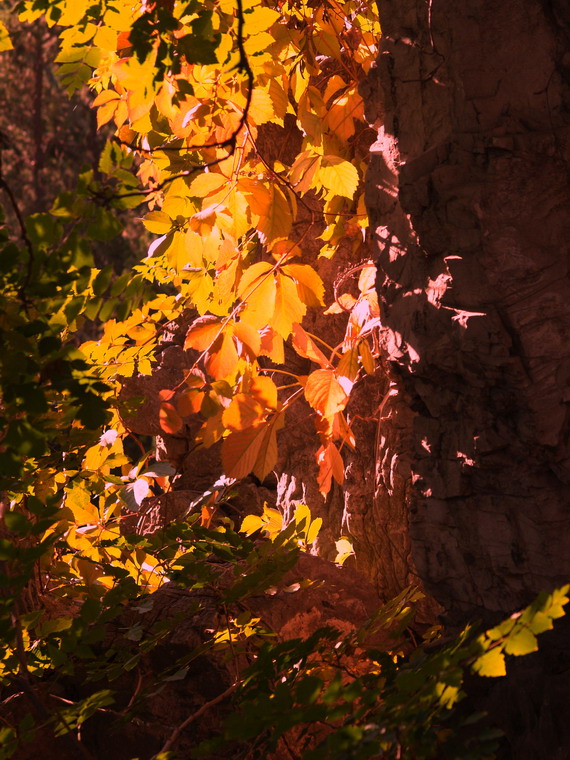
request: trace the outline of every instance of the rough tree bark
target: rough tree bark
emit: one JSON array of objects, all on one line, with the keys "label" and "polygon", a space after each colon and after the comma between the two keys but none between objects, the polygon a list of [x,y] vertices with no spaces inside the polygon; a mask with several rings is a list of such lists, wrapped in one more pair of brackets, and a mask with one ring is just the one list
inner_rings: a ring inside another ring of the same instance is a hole
[{"label": "rough tree bark", "polygon": [[[390,589],[416,571],[452,626],[477,617],[489,620],[527,604],[537,592],[568,581],[570,574],[570,440],[568,422],[570,371],[570,283],[568,279],[570,119],[570,6],[563,0],[506,0],[499,4],[481,0],[462,4],[449,0],[383,0],[379,5],[384,37],[378,65],[364,86],[369,120],[379,129],[368,177],[368,204],[376,247],[384,352],[395,394],[387,397],[382,411],[375,499],[368,525],[383,526],[397,550],[390,555],[378,543],[374,570]],[[570,734],[561,717],[568,702],[568,625],[563,623],[557,634],[543,637],[543,652],[515,665],[510,677],[481,696],[481,703],[508,734],[501,757],[533,760],[570,757]]]},{"label": "rough tree bark", "polygon": [[[380,453],[381,464],[398,458],[400,475],[409,482],[406,511],[387,495],[386,478],[378,478],[375,522],[387,522],[391,533],[401,535],[422,580],[454,623],[477,614],[510,611],[528,602],[536,592],[567,580],[570,575],[569,526],[570,443],[567,425],[570,377],[570,283],[568,279],[570,118],[569,7],[564,1],[507,0],[499,5],[481,0],[467,4],[444,0],[383,0],[379,7],[384,36],[378,66],[366,84],[369,120],[379,127],[368,178],[368,203],[378,256],[378,286],[388,371],[400,394],[388,397],[382,414],[386,439]],[[393,573],[393,560],[379,554],[378,562]]]}]

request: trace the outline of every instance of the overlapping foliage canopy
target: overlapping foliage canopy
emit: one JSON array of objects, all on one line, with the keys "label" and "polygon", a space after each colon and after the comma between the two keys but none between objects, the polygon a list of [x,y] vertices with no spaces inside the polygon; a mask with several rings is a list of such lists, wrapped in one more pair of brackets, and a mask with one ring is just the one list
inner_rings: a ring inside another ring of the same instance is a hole
[{"label": "overlapping foliage canopy", "polygon": [[[175,470],[167,462],[156,462],[124,421],[137,410],[120,395],[125,378],[152,373],[166,326],[191,315],[183,345],[191,359],[180,383],[160,390],[160,424],[166,435],[182,434],[189,420],[200,420],[196,444],[208,447],[220,442],[227,482],[254,473],[261,481],[274,468],[278,454],[278,432],[287,422],[287,409],[303,397],[314,413],[320,492],[327,495],[333,479],[343,484],[342,449],[355,443],[345,411],[352,387],[364,373],[376,372],[378,313],[374,269],[367,250],[363,177],[373,132],[366,123],[359,85],[375,62],[380,31],[373,4],[361,0],[291,1],[230,0],[133,2],[129,0],[27,0],[19,6],[21,23],[44,22],[59,29],[58,78],[69,94],[88,85],[101,132],[108,137],[97,170],[80,171],[75,191],[59,194],[49,210],[23,218],[14,189],[0,176],[11,232],[3,226],[0,255],[2,355],[0,359],[3,434],[0,453],[4,525],[0,553],[4,566],[2,675],[8,685],[28,684],[53,672],[73,673],[78,660],[97,661],[101,627],[131,599],[175,580],[191,590],[220,581],[211,557],[223,558],[234,570],[234,586],[219,587],[220,603],[227,606],[270,587],[278,576],[313,542],[319,527],[303,509],[285,531],[271,509],[236,526],[228,517],[214,523],[207,498],[190,520],[153,539],[123,535],[120,522],[153,491],[170,489]],[[402,640],[417,594],[409,591],[380,614],[380,624],[397,632],[386,652],[366,651],[358,635],[338,639],[339,652],[360,652],[364,665],[348,684],[324,662],[333,633],[288,648],[271,647],[257,620],[226,610],[226,629],[211,636],[212,649],[241,647],[258,653],[249,675],[231,686],[241,694],[240,719],[227,724],[224,741],[247,741],[266,734],[283,710],[298,709],[273,742],[297,724],[327,723],[333,733],[318,750],[309,740],[306,757],[397,756],[399,746],[413,746],[417,757],[426,757],[450,735],[437,729],[459,697],[463,666],[485,675],[503,675],[506,654],[523,654],[536,648],[535,634],[550,627],[566,600],[565,591],[541,598],[531,610],[478,638],[465,635],[433,656],[417,654],[414,665]],[[95,267],[92,246],[121,234],[120,213],[133,208],[150,235],[148,253],[131,271],[118,272],[115,265]],[[40,719],[60,734],[77,737],[77,728],[112,698],[105,688],[83,701]],[[338,280],[328,303],[314,256],[306,256],[306,241],[320,239],[318,256],[333,259],[339,246],[349,246],[354,266]],[[305,315],[313,309],[347,316],[342,343],[332,346],[303,327]],[[31,588],[58,599],[65,612],[52,617],[37,598],[28,600]],[[90,670],[94,683],[117,676],[116,651],[106,664]],[[292,373],[285,358],[290,351],[313,364],[307,375]],[[9,725],[2,730],[12,752],[30,727]],[[269,538],[263,549],[247,536],[260,528]],[[0,48],[9,56],[10,39],[2,29]],[[344,282],[355,275],[358,286],[345,293]],[[136,458],[128,441],[143,447]],[[451,756],[468,756],[466,746]]]}]

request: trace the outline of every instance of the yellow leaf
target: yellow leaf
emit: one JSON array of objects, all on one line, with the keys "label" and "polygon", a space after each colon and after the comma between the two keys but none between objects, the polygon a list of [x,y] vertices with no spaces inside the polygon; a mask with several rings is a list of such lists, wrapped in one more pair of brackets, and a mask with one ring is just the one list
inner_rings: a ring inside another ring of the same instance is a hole
[{"label": "yellow leaf", "polygon": [[251,97],[251,101],[248,113],[248,122],[252,122],[257,125],[261,125],[270,121],[275,121],[275,111],[273,101],[268,90],[259,87],[254,89]]},{"label": "yellow leaf", "polygon": [[498,646],[486,652],[475,661],[473,665],[473,670],[481,676],[497,677],[506,675],[505,657]]},{"label": "yellow leaf", "polygon": [[261,516],[255,515],[247,515],[242,522],[240,529],[239,528],[240,532],[244,533],[248,536],[263,528],[264,522]]},{"label": "yellow leaf", "polygon": [[351,199],[353,198],[359,183],[359,177],[357,169],[350,163],[337,156],[329,155],[322,158],[321,165],[317,175],[318,179],[326,189],[335,194],[341,196]]},{"label": "yellow leaf", "polygon": [[281,18],[281,14],[277,11],[270,8],[257,5],[250,11],[246,11],[244,17],[246,30],[249,35],[253,35],[258,33],[267,31],[273,24]]},{"label": "yellow leaf", "polygon": [[316,174],[320,167],[321,160],[321,156],[310,151],[306,151],[298,155],[290,169],[290,181],[299,193],[305,193],[314,186],[314,179]]},{"label": "yellow leaf", "polygon": [[276,295],[276,286],[274,273],[270,271],[273,267],[267,262],[261,262],[250,267],[240,281],[238,292],[239,297],[247,304],[240,314],[240,321],[244,322],[256,329],[263,327],[271,321],[275,309]]},{"label": "yellow leaf", "polygon": [[301,322],[306,312],[306,307],[299,297],[297,288],[294,282],[287,277],[280,274],[277,278],[277,288],[275,302],[275,308],[273,316],[271,320],[271,326],[280,334],[283,339],[287,339],[292,330],[293,324]]},{"label": "yellow leaf", "polygon": [[205,172],[196,177],[192,182],[188,191],[190,195],[199,198],[203,198],[211,193],[218,191],[222,187],[227,186],[228,180],[226,177],[219,173]]},{"label": "yellow leaf", "polygon": [[238,290],[238,297],[243,300],[247,300],[256,286],[257,286],[262,278],[266,278],[269,272],[273,269],[273,265],[269,262],[259,262],[250,266],[244,273],[241,278]]},{"label": "yellow leaf", "polygon": [[8,51],[13,49],[13,45],[10,38],[9,33],[5,25],[0,21],[0,52]]},{"label": "yellow leaf", "polygon": [[298,324],[293,324],[293,335],[292,342],[293,346],[299,355],[312,361],[318,364],[324,369],[331,366],[328,360],[316,343],[304,329]]},{"label": "yellow leaf", "polygon": [[351,556],[355,554],[353,546],[350,540],[346,537],[342,537],[334,543],[337,551],[337,555],[335,558],[334,562],[341,565]]},{"label": "yellow leaf", "polygon": [[90,495],[85,489],[77,484],[66,492],[64,506],[72,512],[74,521],[77,526],[82,525],[96,523],[99,521],[98,509],[90,502]]},{"label": "yellow leaf", "polygon": [[225,427],[233,431],[243,430],[261,421],[264,416],[264,409],[256,399],[249,394],[239,393],[232,398],[230,405],[224,411],[222,417],[222,421]]},{"label": "yellow leaf", "polygon": [[358,350],[361,363],[365,370],[369,374],[374,374],[375,370],[375,362],[367,342],[363,340],[359,345]]},{"label": "yellow leaf", "polygon": [[287,264],[281,267],[282,272],[292,277],[296,282],[300,297],[307,306],[316,307],[324,305],[324,286],[322,280],[316,271],[309,265],[295,264]]},{"label": "yellow leaf", "polygon": [[343,376],[349,378],[349,380],[354,381],[358,375],[359,367],[358,356],[358,351],[356,348],[352,348],[343,354],[337,366],[336,370],[339,376]]},{"label": "yellow leaf", "polygon": [[167,214],[162,210],[154,210],[145,215],[142,220],[145,227],[151,232],[159,235],[163,235],[169,232],[173,226],[173,221],[168,214]]},{"label": "yellow leaf", "polygon": [[349,311],[354,307],[357,301],[350,293],[340,294],[337,301],[333,302],[329,308],[325,310],[324,314],[338,314]]},{"label": "yellow leaf", "polygon": [[265,245],[269,245],[276,240],[289,237],[292,227],[292,216],[288,201],[280,188],[275,185],[271,185],[269,206],[266,215],[260,217],[257,226],[260,241]]},{"label": "yellow leaf", "polygon": [[322,415],[326,417],[332,417],[336,412],[341,411],[345,407],[348,397],[343,388],[339,382],[335,372],[329,369],[319,369],[311,373],[308,377],[305,386],[305,396],[309,404]]}]

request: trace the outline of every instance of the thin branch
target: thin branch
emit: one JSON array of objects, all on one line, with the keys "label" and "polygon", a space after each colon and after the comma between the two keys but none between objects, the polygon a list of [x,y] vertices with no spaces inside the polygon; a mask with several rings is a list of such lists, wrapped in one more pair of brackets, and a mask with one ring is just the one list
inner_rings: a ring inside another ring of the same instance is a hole
[{"label": "thin branch", "polygon": [[171,734],[160,750],[159,754],[168,752],[172,748],[182,732],[185,728],[200,717],[211,708],[232,694],[238,686],[240,682],[236,682],[231,685],[223,692],[216,697],[202,705],[198,710],[183,721]]}]

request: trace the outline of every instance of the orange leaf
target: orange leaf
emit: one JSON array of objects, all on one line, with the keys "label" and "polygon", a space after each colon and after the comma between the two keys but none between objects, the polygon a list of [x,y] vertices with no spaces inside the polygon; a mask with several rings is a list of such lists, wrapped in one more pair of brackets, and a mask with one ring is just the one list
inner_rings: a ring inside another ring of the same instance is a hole
[{"label": "orange leaf", "polygon": [[340,454],[334,443],[329,442],[326,447],[321,446],[317,452],[316,456],[319,472],[317,477],[319,486],[319,490],[322,495],[326,496],[330,489],[331,483],[333,477],[341,486],[344,481],[344,464]]},{"label": "orange leaf", "polygon": [[159,423],[162,430],[167,433],[171,434],[175,434],[181,430],[183,426],[183,422],[179,414],[171,403],[163,402],[160,407],[159,412]]},{"label": "orange leaf", "polygon": [[260,355],[269,357],[274,364],[284,364],[284,343],[282,337],[275,332],[272,327],[268,326],[260,332],[261,342],[261,348]]},{"label": "orange leaf", "polygon": [[224,411],[222,417],[222,421],[225,427],[233,431],[238,431],[243,430],[261,421],[264,415],[264,410],[259,401],[248,394],[242,393],[238,393],[232,399],[231,403]]},{"label": "orange leaf", "polygon": [[212,346],[205,362],[207,369],[211,376],[217,379],[223,379],[228,377],[235,371],[239,359],[233,337],[227,330],[215,342]]},{"label": "orange leaf", "polygon": [[199,412],[205,395],[204,392],[193,389],[188,389],[179,396],[177,403],[177,408],[179,413],[183,418]]},{"label": "orange leaf", "polygon": [[185,350],[193,348],[201,352],[209,349],[218,336],[222,326],[220,321],[214,317],[208,316],[197,318],[190,327],[187,333],[184,345]]},{"label": "orange leaf", "polygon": [[324,289],[323,283],[319,275],[311,266],[300,264],[287,264],[282,267],[282,271],[293,278],[296,282],[300,297],[307,306],[317,307],[323,305]]},{"label": "orange leaf", "polygon": [[328,417],[332,417],[335,413],[344,409],[348,398],[334,371],[329,369],[319,369],[311,373],[308,377],[305,386],[305,396],[310,405],[323,416]]},{"label": "orange leaf", "polygon": [[224,441],[222,447],[222,460],[226,476],[242,478],[254,471],[259,480],[263,480],[274,465],[277,459],[277,450],[276,433],[283,425],[284,413],[278,413],[269,420],[259,425],[250,427],[244,430],[231,433]]},{"label": "orange leaf", "polygon": [[234,324],[234,334],[250,351],[253,355],[252,359],[259,355],[261,345],[261,338],[258,331],[246,322],[242,321]]},{"label": "orange leaf", "polygon": [[318,364],[324,369],[331,366],[328,360],[319,348],[315,341],[309,335],[298,323],[293,325],[293,333],[292,344],[298,354],[304,358],[307,358]]},{"label": "orange leaf", "polygon": [[277,387],[271,378],[260,375],[252,379],[249,391],[252,396],[259,401],[262,406],[272,408],[276,408],[278,399],[277,392]]}]

